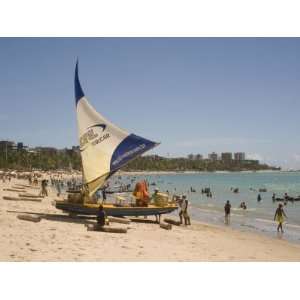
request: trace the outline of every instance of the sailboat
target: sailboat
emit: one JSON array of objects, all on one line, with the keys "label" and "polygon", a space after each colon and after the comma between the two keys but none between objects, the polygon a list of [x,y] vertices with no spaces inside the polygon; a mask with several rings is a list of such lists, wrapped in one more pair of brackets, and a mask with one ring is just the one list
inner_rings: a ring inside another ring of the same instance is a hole
[{"label": "sailboat", "polygon": [[[78,71],[78,60],[75,69],[75,77],[74,81],[75,93],[75,98],[79,136],[80,152],[82,161],[83,177],[83,188],[79,196],[81,197],[80,201],[72,201],[70,198],[62,201],[58,200],[55,203],[55,207],[71,214],[96,215],[100,204],[91,202],[92,197],[99,189],[103,187],[108,179],[121,168],[137,157],[160,144],[134,134],[130,134],[112,123],[94,109],[87,99],[84,93],[80,83]],[[134,204],[123,206],[119,204],[102,204],[107,215],[114,216],[141,216],[154,215],[159,216],[163,214],[169,213],[177,209],[177,205],[173,203],[168,203],[163,206],[158,206],[150,204],[145,207],[139,207]]]}]

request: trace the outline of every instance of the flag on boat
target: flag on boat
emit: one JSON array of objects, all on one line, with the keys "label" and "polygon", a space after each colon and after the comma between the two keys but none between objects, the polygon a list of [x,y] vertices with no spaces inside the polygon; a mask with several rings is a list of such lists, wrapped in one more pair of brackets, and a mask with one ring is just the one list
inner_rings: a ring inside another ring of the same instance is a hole
[{"label": "flag on boat", "polygon": [[110,176],[133,159],[156,146],[159,144],[134,134],[130,134],[124,130],[118,127],[106,119],[92,107],[85,96],[79,80],[78,69],[78,61],[75,70],[75,95],[79,136],[80,148],[85,184],[87,185],[90,195],[94,194],[105,182]]}]

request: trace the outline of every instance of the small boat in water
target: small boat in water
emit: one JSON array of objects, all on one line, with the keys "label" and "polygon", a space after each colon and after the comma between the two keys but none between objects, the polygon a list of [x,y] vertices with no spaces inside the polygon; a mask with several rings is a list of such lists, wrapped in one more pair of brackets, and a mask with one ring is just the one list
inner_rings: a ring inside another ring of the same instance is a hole
[{"label": "small boat in water", "polygon": [[[105,185],[106,181],[121,168],[123,167],[138,156],[155,147],[159,144],[136,135],[128,133],[107,120],[92,107],[85,96],[79,80],[78,69],[78,61],[75,70],[75,95],[78,127],[79,131],[80,150],[83,170],[83,185],[81,191],[68,194],[68,198],[62,201],[58,200],[55,203],[56,208],[73,214],[86,215],[94,215],[98,212],[99,205],[94,199],[94,194]],[[146,206],[139,206],[135,203],[127,203],[123,205],[119,203],[111,204],[102,204],[107,215],[112,216],[138,216],[159,215],[169,213],[177,209],[177,205],[173,202],[169,202],[159,206],[150,204]]]}]

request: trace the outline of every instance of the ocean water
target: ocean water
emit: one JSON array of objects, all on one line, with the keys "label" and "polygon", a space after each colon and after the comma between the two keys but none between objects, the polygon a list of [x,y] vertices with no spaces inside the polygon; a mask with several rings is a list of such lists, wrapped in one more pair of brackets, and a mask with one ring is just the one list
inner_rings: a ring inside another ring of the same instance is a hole
[{"label": "ocean water", "polygon": [[[154,183],[157,185],[150,185],[150,192],[152,193],[156,187],[163,192],[169,191],[170,194],[186,194],[190,202],[189,213],[193,219],[206,222],[218,224],[223,224],[224,218],[224,205],[227,199],[230,201],[232,206],[231,219],[231,226],[243,230],[258,231],[268,235],[277,237],[276,224],[273,220],[275,211],[278,205],[278,202],[273,203],[271,194],[275,193],[277,198],[282,198],[285,193],[293,197],[300,195],[300,172],[239,172],[235,173],[227,172],[205,173],[185,173],[168,174],[150,175],[123,175],[121,181],[126,184],[131,182],[132,178],[136,181],[143,179],[147,179],[150,184]],[[284,238],[295,242],[300,242],[300,201],[295,203],[288,202],[284,209],[288,217],[285,227]],[[201,189],[210,187],[212,194],[212,198],[208,198],[206,195],[201,193]],[[116,176],[111,179],[111,185],[118,184],[120,180]],[[239,206],[242,201],[247,204],[247,210],[240,209]],[[238,188],[240,193],[233,193],[230,188]],[[262,198],[261,203],[257,202],[257,195],[260,194]],[[261,188],[265,188],[268,192],[257,192]],[[190,192],[191,186],[197,192]]]}]

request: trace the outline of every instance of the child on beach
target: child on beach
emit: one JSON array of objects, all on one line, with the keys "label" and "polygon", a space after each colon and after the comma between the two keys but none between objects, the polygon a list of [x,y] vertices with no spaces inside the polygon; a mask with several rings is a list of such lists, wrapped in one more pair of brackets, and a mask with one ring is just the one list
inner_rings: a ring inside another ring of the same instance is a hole
[{"label": "child on beach", "polygon": [[274,222],[276,220],[278,222],[277,231],[278,233],[280,228],[281,229],[281,233],[283,233],[283,229],[282,225],[284,221],[284,217],[287,218],[287,217],[283,209],[283,205],[281,203],[278,205],[278,209],[277,207],[274,218]]}]

